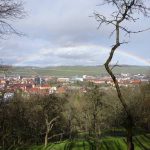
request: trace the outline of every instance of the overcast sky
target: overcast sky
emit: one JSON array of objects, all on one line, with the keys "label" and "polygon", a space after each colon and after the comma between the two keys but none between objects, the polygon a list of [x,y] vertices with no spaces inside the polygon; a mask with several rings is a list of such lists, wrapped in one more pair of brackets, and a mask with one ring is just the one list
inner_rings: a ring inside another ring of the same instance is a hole
[{"label": "overcast sky", "polygon": [[[108,7],[99,7],[95,5],[100,4],[102,0],[35,0],[24,0],[25,2],[24,6],[27,14],[26,18],[12,23],[18,31],[23,32],[27,36],[19,37],[13,34],[5,40],[0,39],[0,59],[3,59],[3,62],[8,64],[26,66],[48,66],[71,65],[99,65],[104,64],[105,61],[113,44],[114,39],[109,37],[112,28],[108,26],[102,26],[101,29],[97,30],[98,24],[94,18],[90,17],[93,13],[95,11],[108,15],[112,8],[107,6]],[[129,38],[127,36],[123,38],[129,41],[129,43],[121,47],[117,51],[113,60],[113,64],[118,61],[120,64],[143,65],[150,65],[150,31],[134,35]],[[143,18],[135,24],[132,24],[129,26],[132,30],[150,27],[150,20]]]}]

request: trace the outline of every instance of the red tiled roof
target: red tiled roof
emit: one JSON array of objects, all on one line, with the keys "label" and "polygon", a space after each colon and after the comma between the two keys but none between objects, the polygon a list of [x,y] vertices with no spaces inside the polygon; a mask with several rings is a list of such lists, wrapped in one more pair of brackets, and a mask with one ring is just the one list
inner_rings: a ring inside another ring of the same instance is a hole
[{"label": "red tiled roof", "polygon": [[131,83],[134,84],[140,84],[141,82],[141,80],[132,80]]},{"label": "red tiled roof", "polygon": [[61,93],[59,94],[64,93],[66,92],[66,89],[63,87],[59,87],[57,90],[57,93]]}]

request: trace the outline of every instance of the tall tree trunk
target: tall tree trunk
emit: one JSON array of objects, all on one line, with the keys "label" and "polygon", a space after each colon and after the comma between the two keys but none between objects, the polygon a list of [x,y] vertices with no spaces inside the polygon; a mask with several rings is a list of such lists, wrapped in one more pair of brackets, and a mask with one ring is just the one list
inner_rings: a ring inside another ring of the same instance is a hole
[{"label": "tall tree trunk", "polygon": [[132,136],[132,127],[130,127],[126,129],[127,131],[127,144],[128,150],[134,150],[134,146]]},{"label": "tall tree trunk", "polygon": [[44,141],[45,145],[45,149],[47,147],[48,141],[48,135],[50,131],[50,124],[48,120],[48,115],[46,114],[45,116],[46,126],[45,139],[45,143]]},{"label": "tall tree trunk", "polygon": [[53,118],[53,119],[49,121],[48,119],[48,115],[46,114],[45,115],[46,127],[45,140],[44,144],[45,142],[45,148],[47,146],[48,142],[48,136],[53,127],[54,124],[53,123],[57,120],[58,116]]},{"label": "tall tree trunk", "polygon": [[128,142],[127,147],[128,147],[127,150],[134,150],[134,145],[132,141],[132,129],[133,125],[131,113],[122,94],[120,87],[118,83],[118,81],[115,75],[112,70],[114,68],[110,68],[109,64],[110,64],[111,61],[116,50],[120,45],[119,39],[120,37],[119,22],[117,22],[116,27],[116,43],[112,48],[110,52],[110,54],[104,65],[105,65],[105,68],[108,73],[111,77],[114,83],[117,93],[119,99],[122,105],[127,116],[127,121],[128,123],[127,128],[126,132],[127,130],[127,144]]},{"label": "tall tree trunk", "polygon": [[50,131],[51,126],[50,128],[51,123],[49,123],[47,114],[45,119],[46,121],[46,127],[45,140],[45,147],[47,147],[48,141],[48,135]]},{"label": "tall tree trunk", "polygon": [[[150,29],[150,28],[142,30],[136,31],[128,30],[128,28],[124,26],[122,26],[123,22],[129,21],[134,22],[136,22],[137,18],[135,17],[134,16],[134,12],[136,15],[137,11],[140,15],[140,13],[146,17],[148,17],[150,12],[150,8],[148,6],[147,8],[147,3],[143,0],[104,0],[104,4],[108,4],[116,7],[116,11],[115,9],[110,16],[110,17],[102,15],[98,13],[94,13],[94,15],[96,19],[99,23],[99,27],[102,25],[110,25],[114,26],[114,30],[111,33],[111,37],[114,33],[115,35],[115,39],[116,41],[113,46],[110,52],[109,56],[104,65],[107,71],[111,77],[115,85],[116,90],[118,95],[118,97],[121,103],[128,118],[127,119],[128,122],[132,123],[131,113],[128,107],[127,106],[125,99],[121,92],[121,90],[115,75],[112,70],[117,64],[112,67],[110,65],[111,62],[115,52],[119,47],[122,44],[128,43],[129,42],[120,41],[120,34],[120,30],[121,30],[127,34],[129,35],[132,33],[138,33],[146,31]],[[128,146],[128,150],[134,150],[134,146],[132,140],[132,132],[133,124],[129,125],[127,129],[127,141],[129,142]]]},{"label": "tall tree trunk", "polygon": [[46,132],[45,137],[45,147],[47,147],[48,141],[48,132]]}]

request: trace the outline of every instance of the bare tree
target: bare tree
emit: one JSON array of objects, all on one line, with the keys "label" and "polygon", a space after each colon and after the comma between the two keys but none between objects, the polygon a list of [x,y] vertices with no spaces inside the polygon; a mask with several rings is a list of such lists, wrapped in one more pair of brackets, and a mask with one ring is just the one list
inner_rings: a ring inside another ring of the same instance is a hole
[{"label": "bare tree", "polygon": [[135,14],[141,14],[145,16],[146,17],[148,17],[150,12],[150,8],[147,7],[147,2],[149,1],[141,0],[103,0],[103,4],[101,5],[107,5],[107,4],[112,7],[113,5],[114,9],[112,10],[114,10],[109,17],[96,12],[94,12],[94,15],[96,19],[99,23],[99,29],[103,24],[105,25],[109,25],[113,26],[114,30],[111,32],[110,36],[115,35],[115,42],[112,48],[111,49],[109,56],[104,64],[107,71],[113,80],[118,96],[119,99],[126,113],[128,119],[128,125],[126,129],[127,131],[127,142],[128,150],[134,150],[134,145],[132,139],[132,131],[133,125],[132,116],[130,112],[130,110],[127,105],[125,99],[122,94],[117,80],[115,75],[113,72],[113,68],[115,67],[111,67],[110,64],[114,55],[115,51],[123,44],[128,43],[125,41],[121,41],[121,33],[125,33],[125,35],[129,35],[133,33],[138,33],[149,30],[150,28],[140,30],[136,31],[130,30],[123,24],[127,22],[131,22],[135,23],[139,18],[136,17]]},{"label": "bare tree", "polygon": [[[8,35],[13,34],[21,35],[21,33],[17,32],[15,28],[11,25],[11,22],[17,19],[21,19],[24,18],[25,14],[25,12],[23,6],[23,2],[19,0],[0,0],[0,38],[3,38]],[[0,62],[0,72],[1,70],[4,74],[5,75],[6,73],[11,67],[7,65],[5,65]],[[8,82],[6,82],[4,89],[4,91],[2,93],[2,97],[4,96],[4,92],[5,93],[7,88]]]},{"label": "bare tree", "polygon": [[21,19],[24,18],[25,14],[23,6],[23,2],[19,0],[0,0],[0,38],[4,38],[2,37],[5,35],[15,34],[20,35],[20,33],[16,31],[14,27],[11,24],[11,22],[17,19]]},{"label": "bare tree", "polygon": [[54,123],[59,117],[58,116],[53,118],[53,119],[49,121],[49,118],[47,114],[45,114],[46,130],[45,135],[45,148],[47,146],[49,137],[48,137],[50,132],[52,129],[54,125]]},{"label": "bare tree", "polygon": [[62,131],[61,133],[58,133],[59,132],[59,128],[57,133],[54,132],[53,131],[54,128],[57,128],[59,123],[61,122],[62,118],[62,114],[61,114],[63,110],[63,103],[64,99],[60,97],[58,97],[55,95],[52,95],[48,96],[42,97],[41,107],[41,111],[44,121],[44,126],[45,130],[44,135],[44,141],[45,147],[47,146],[48,142],[48,140],[53,139],[51,138],[56,137],[62,135]]}]

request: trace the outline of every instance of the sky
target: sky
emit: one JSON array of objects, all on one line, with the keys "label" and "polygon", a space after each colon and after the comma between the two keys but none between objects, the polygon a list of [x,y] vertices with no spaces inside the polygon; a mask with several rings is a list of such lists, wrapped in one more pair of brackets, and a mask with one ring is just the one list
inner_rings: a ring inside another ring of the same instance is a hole
[{"label": "sky", "polygon": [[[0,39],[0,58],[5,64],[9,64],[17,66],[37,66],[42,67],[46,66],[81,65],[88,66],[99,65],[103,65],[107,58],[114,42],[114,37],[108,37],[113,29],[111,26],[103,26],[99,29],[97,29],[98,23],[92,16],[95,11],[103,14],[109,17],[109,13],[113,10],[111,6],[97,6],[103,1],[101,0],[32,0],[24,0],[24,7],[27,15],[24,19],[13,21],[15,22],[10,22],[15,28],[17,31],[25,34],[25,36],[10,35],[10,36],[4,39]],[[111,64],[114,64],[117,62],[120,64],[135,65],[150,66],[150,31],[132,35],[130,37],[126,36],[122,36],[123,40],[127,41],[130,43],[121,46],[116,52]],[[142,19],[133,24],[125,24],[133,30],[140,30],[141,28],[145,28],[150,27],[150,18],[145,18],[138,16]]]}]

